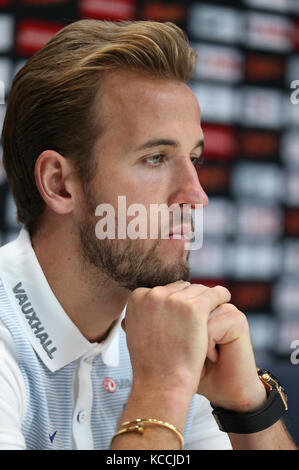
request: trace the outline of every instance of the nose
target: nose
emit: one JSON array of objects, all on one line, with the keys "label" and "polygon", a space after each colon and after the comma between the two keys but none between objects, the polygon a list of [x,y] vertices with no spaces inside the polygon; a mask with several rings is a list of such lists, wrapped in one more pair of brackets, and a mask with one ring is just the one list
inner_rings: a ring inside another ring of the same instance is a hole
[{"label": "nose", "polygon": [[187,158],[182,159],[181,164],[178,166],[174,176],[173,189],[170,204],[190,204],[193,210],[195,205],[196,204],[200,204],[204,207],[208,205],[208,197],[201,185],[200,182],[199,172],[196,169],[193,164],[189,157],[185,157]]}]

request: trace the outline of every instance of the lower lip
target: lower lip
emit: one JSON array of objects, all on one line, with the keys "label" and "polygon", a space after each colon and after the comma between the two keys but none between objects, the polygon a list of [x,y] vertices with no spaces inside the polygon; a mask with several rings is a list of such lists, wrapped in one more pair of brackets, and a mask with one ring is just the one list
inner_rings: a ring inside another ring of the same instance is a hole
[{"label": "lower lip", "polygon": [[[168,240],[169,240],[181,242],[188,242],[189,240],[188,238],[183,235],[182,235],[176,234],[176,236],[175,238],[173,234],[170,234]],[[177,236],[179,235],[179,237]]]}]

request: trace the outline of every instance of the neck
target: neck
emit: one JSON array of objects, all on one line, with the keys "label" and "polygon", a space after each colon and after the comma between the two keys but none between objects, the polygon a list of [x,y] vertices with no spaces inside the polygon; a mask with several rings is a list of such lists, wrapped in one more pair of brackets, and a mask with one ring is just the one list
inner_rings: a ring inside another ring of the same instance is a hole
[{"label": "neck", "polygon": [[122,312],[128,299],[129,291],[115,284],[113,280],[108,282],[95,267],[82,263],[78,248],[78,243],[72,230],[67,230],[64,224],[48,225],[43,224],[36,234],[31,237],[32,245],[40,265],[49,284],[54,294],[66,313],[81,332],[90,342],[99,342],[105,339],[111,328]]}]

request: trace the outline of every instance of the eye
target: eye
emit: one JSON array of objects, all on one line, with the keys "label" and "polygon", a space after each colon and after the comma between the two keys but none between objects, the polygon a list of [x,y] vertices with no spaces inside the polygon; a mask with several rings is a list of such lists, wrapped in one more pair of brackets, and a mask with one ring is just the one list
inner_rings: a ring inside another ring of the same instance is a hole
[{"label": "eye", "polygon": [[163,164],[163,160],[165,157],[165,155],[161,154],[156,154],[158,155],[154,155],[146,158],[143,160],[150,165],[148,166],[156,167],[161,165],[162,162]]},{"label": "eye", "polygon": [[204,162],[204,158],[202,156],[198,157],[193,156],[192,158],[191,156],[191,160],[195,168],[197,169],[201,166],[202,166]]},{"label": "eye", "polygon": [[[157,154],[144,158],[144,162],[151,167],[157,167],[161,166],[166,158],[166,155],[162,154]],[[195,168],[197,169],[203,164],[204,158],[201,156],[191,156],[190,158]]]}]

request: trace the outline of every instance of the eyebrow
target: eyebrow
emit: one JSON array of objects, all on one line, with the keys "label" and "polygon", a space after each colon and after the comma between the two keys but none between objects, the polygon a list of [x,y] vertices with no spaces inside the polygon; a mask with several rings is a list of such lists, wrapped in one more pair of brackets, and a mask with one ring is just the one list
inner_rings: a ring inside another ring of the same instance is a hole
[{"label": "eyebrow", "polygon": [[[136,151],[138,151],[148,149],[153,147],[162,146],[166,146],[179,147],[179,142],[174,140],[166,139],[151,139],[146,142],[137,148]],[[204,147],[204,140],[202,137],[196,144],[193,148],[193,149],[201,147],[203,151]]]}]

